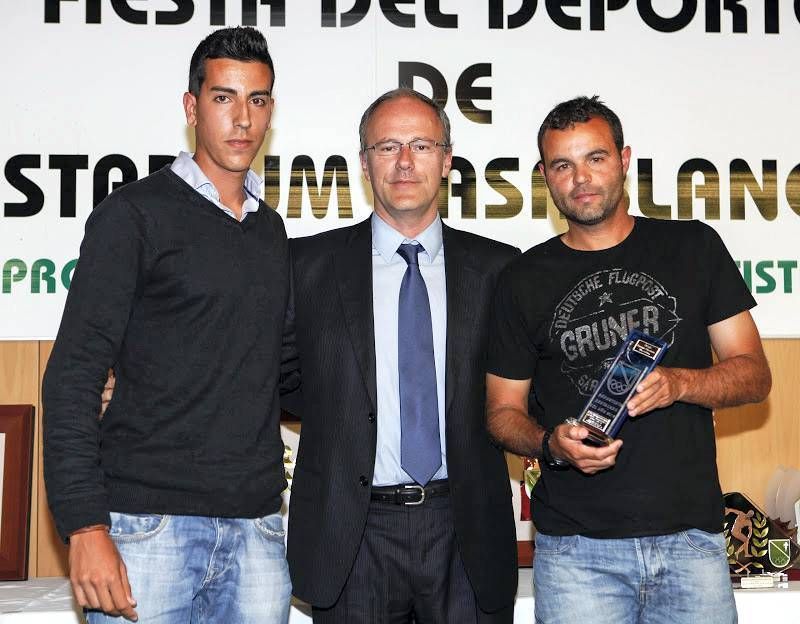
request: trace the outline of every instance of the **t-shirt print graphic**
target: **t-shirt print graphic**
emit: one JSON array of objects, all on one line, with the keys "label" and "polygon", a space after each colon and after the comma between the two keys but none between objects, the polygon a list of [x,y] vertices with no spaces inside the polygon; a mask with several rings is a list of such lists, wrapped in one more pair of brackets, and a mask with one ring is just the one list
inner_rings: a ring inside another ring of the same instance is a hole
[{"label": "t-shirt print graphic", "polygon": [[561,354],[561,370],[570,380],[581,395],[590,396],[617,353],[618,348],[630,331],[637,328],[649,335],[662,339],[670,346],[674,343],[674,332],[681,319],[677,312],[677,301],[658,280],[646,273],[619,268],[612,268],[595,272],[579,280],[567,293],[555,308],[549,333],[551,342]]}]

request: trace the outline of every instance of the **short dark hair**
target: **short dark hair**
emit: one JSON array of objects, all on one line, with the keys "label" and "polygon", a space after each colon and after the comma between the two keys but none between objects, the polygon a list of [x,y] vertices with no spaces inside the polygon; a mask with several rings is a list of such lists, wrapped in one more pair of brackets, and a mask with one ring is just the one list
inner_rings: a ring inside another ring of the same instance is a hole
[{"label": "short dark hair", "polygon": [[430,107],[436,112],[443,129],[443,140],[446,146],[445,151],[451,150],[451,130],[450,121],[446,113],[442,107],[433,100],[425,95],[409,88],[398,88],[385,93],[372,102],[362,115],[359,127],[360,150],[363,152],[367,146],[366,143],[366,136],[367,126],[372,116],[380,105],[390,100],[407,97],[419,100]]},{"label": "short dark hair", "polygon": [[624,146],[624,140],[622,126],[618,116],[600,100],[598,95],[590,97],[582,96],[557,104],[546,116],[540,127],[537,140],[540,155],[543,159],[542,145],[544,133],[548,130],[562,130],[573,127],[577,123],[586,123],[592,118],[602,118],[609,124],[615,145],[620,152]]},{"label": "short dark hair", "polygon": [[219,29],[213,32],[200,42],[193,54],[190,62],[188,90],[195,96],[199,95],[205,76],[205,60],[224,58],[248,62],[252,61],[267,64],[273,76],[273,86],[275,75],[273,62],[268,49],[267,42],[262,33],[254,27],[239,27]]}]

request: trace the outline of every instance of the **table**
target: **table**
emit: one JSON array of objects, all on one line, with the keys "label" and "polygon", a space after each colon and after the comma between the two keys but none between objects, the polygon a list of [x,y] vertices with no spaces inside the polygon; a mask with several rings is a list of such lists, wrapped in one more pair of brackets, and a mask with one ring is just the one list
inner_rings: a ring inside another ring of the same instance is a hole
[{"label": "table", "polygon": [[[61,577],[35,579],[23,582],[0,582],[0,624],[82,624],[83,620],[73,601],[68,579]],[[800,621],[800,581],[791,581],[788,588],[753,589],[747,590],[736,589],[734,593],[737,605],[740,624],[765,624],[795,623]],[[515,624],[534,624],[534,605],[530,569],[521,569],[514,619]],[[308,624],[312,621],[310,608],[303,603],[293,602],[288,624]]]},{"label": "table", "polygon": [[[49,577],[20,582],[0,582],[0,624],[85,624],[80,610],[74,601],[69,580],[64,577]],[[311,607],[294,599],[290,613],[289,624],[311,624]]]},{"label": "table", "polygon": [[28,581],[0,582],[0,624],[77,624],[83,621],[72,595],[69,580],[63,577],[33,579]]}]

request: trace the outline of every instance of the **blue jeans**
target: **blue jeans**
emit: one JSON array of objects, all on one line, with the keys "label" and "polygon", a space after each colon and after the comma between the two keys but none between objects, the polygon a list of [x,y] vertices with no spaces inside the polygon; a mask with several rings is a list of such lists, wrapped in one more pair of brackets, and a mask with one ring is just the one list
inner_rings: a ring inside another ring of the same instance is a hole
[{"label": "blue jeans", "polygon": [[[284,531],[281,516],[276,514],[257,519],[241,519],[143,514],[139,515],[112,513],[111,535],[125,563],[140,624],[193,624],[197,623],[284,624],[288,621],[291,588],[285,556]],[[121,624],[125,619],[89,611],[87,618],[90,624]]]},{"label": "blue jeans", "polygon": [[576,535],[562,537],[537,534],[534,563],[535,620],[542,624],[736,624],[737,617],[723,536],[694,529],[668,535],[623,539],[592,539]]}]

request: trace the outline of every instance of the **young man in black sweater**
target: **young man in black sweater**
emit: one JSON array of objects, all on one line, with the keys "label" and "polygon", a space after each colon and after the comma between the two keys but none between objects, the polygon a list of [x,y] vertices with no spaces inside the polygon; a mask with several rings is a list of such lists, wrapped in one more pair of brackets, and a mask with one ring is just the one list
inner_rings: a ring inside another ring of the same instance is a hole
[{"label": "young man in black sweater", "polygon": [[[184,109],[197,138],[194,156],[182,152],[172,165],[110,194],[90,215],[59,332],[44,380],[44,468],[49,500],[59,533],[70,543],[71,579],[78,603],[90,609],[90,624],[120,616],[144,622],[284,622],[288,616],[290,589],[284,551],[280,493],[285,487],[279,424],[279,384],[293,385],[287,352],[282,353],[289,286],[287,239],[280,217],[260,200],[263,182],[249,168],[270,126],[274,69],[264,37],[252,27],[217,30],[200,43],[192,58]],[[106,371],[113,366],[117,377],[114,399],[102,419],[97,418]]]}]

